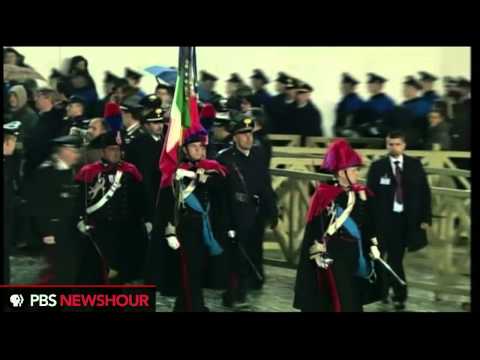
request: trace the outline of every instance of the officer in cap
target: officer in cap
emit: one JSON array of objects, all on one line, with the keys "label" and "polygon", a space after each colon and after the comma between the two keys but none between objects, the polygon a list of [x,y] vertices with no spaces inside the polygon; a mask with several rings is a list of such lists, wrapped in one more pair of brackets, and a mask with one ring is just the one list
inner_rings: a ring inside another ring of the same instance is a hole
[{"label": "officer in cap", "polygon": [[264,107],[268,106],[271,99],[271,96],[264,87],[269,83],[269,80],[262,70],[258,69],[253,69],[253,73],[250,77],[253,90],[253,98],[254,102]]},{"label": "officer in cap", "polygon": [[227,109],[221,109],[224,110],[220,112],[216,112],[214,120],[212,124],[210,140],[207,146],[207,158],[212,159],[216,158],[217,154],[221,151],[231,146],[232,137],[229,131],[230,115]]},{"label": "officer in cap", "polygon": [[140,89],[140,83],[141,79],[143,76],[142,74],[131,69],[127,67],[125,69],[125,77],[128,81],[129,85],[136,89],[137,89],[137,95],[140,97],[144,97],[145,93]]},{"label": "officer in cap", "polygon": [[142,123],[143,119],[142,112],[144,108],[139,103],[133,102],[129,102],[125,101],[120,105],[120,109],[122,113],[122,121],[123,125],[122,134],[122,142],[125,148],[125,151],[127,151],[129,145],[139,136],[146,132],[143,130]]},{"label": "officer in cap", "polygon": [[366,102],[362,116],[362,129],[361,131],[363,136],[372,137],[381,137],[385,131],[385,124],[384,126],[385,116],[395,108],[395,101],[383,91],[385,84],[388,80],[380,75],[373,73],[367,73],[367,86],[368,92],[372,95],[367,102]]},{"label": "officer in cap", "polygon": [[102,149],[102,156],[100,161],[82,166],[75,179],[81,186],[82,209],[83,219],[76,225],[82,233],[92,237],[99,247],[105,259],[108,270],[108,279],[112,282],[126,282],[141,279],[147,244],[147,228],[151,229],[152,225],[146,223],[146,207],[145,190],[142,183],[143,177],[135,165],[122,160],[119,138],[116,134],[109,132],[99,136],[92,141],[91,146]]},{"label": "officer in cap", "polygon": [[439,101],[440,97],[436,92],[434,89],[434,82],[438,80],[438,78],[430,73],[429,73],[425,71],[421,71],[417,73],[420,75],[420,83],[422,87],[423,96],[422,96],[424,100],[431,104],[431,107],[438,99]]},{"label": "officer in cap", "polygon": [[407,139],[409,142],[409,146],[414,149],[422,149],[427,136],[428,128],[428,121],[427,117],[431,108],[431,104],[418,95],[422,88],[422,86],[419,81],[412,76],[407,76],[404,82],[403,92],[406,99],[402,104],[402,107],[406,109],[411,113],[413,122],[410,124],[404,124],[402,128],[407,134]]},{"label": "officer in cap", "polygon": [[358,112],[364,105],[364,100],[357,94],[356,89],[359,82],[348,73],[343,73],[341,79],[341,86],[340,86],[342,97],[341,101],[336,105],[336,118],[334,128],[335,135],[347,137],[354,135],[355,122],[355,118]]},{"label": "officer in cap", "polygon": [[296,105],[294,109],[293,114],[290,120],[290,126],[291,132],[289,133],[303,135],[302,142],[304,145],[305,137],[310,136],[323,136],[322,123],[322,116],[320,110],[315,106],[311,100],[311,94],[314,90],[312,86],[304,82],[300,82],[297,88],[296,101]]},{"label": "officer in cap", "polygon": [[148,222],[153,223],[154,214],[157,201],[157,196],[161,178],[161,173],[159,167],[159,160],[163,148],[165,135],[165,124],[167,120],[165,116],[165,111],[161,106],[160,102],[154,100],[149,104],[144,102],[146,111],[144,118],[144,127],[146,131],[137,138],[130,144],[126,160],[136,165],[138,169],[143,176],[143,182],[145,189],[148,204],[146,218]]},{"label": "officer in cap", "polygon": [[217,158],[219,162],[226,166],[228,170],[227,183],[227,192],[229,207],[231,211],[230,222],[227,226],[227,233],[230,240],[226,250],[229,258],[230,274],[227,290],[223,295],[223,305],[228,306],[242,306],[246,304],[248,288],[260,289],[263,285],[265,279],[262,266],[263,248],[263,235],[266,223],[270,222],[272,228],[276,227],[278,214],[269,171],[266,165],[265,154],[261,147],[254,145],[253,130],[255,125],[253,118],[241,113],[232,114],[230,128],[233,138],[233,145],[229,148],[220,152]]},{"label": "officer in cap", "polygon": [[65,135],[72,133],[82,135],[88,130],[89,120],[85,115],[86,104],[84,99],[81,97],[76,95],[72,95],[68,100],[66,110],[66,117],[67,125],[65,131]]},{"label": "officer in cap", "polygon": [[4,249],[3,254],[4,271],[3,284],[10,284],[10,275],[9,256],[11,247],[14,242],[14,233],[15,225],[14,225],[16,206],[16,198],[14,182],[15,165],[12,156],[15,152],[16,142],[20,132],[21,122],[17,121],[13,121],[3,125],[4,137],[3,159],[4,189],[4,205],[3,209],[4,219],[4,237],[3,235]]},{"label": "officer in cap", "polygon": [[285,72],[279,72],[277,77],[275,80],[275,89],[277,94],[272,97],[270,103],[265,109],[267,113],[269,119],[268,130],[269,133],[280,133],[281,131],[279,125],[281,122],[281,118],[283,114],[283,109],[285,105],[286,91],[286,87],[289,77]]},{"label": "officer in cap", "polygon": [[39,283],[68,284],[75,284],[78,279],[81,260],[81,243],[76,227],[80,215],[79,208],[81,200],[79,196],[79,186],[74,183],[74,167],[80,158],[80,149],[83,140],[79,137],[71,135],[54,138],[51,142],[53,149],[50,158],[42,163],[25,183],[25,198],[29,215],[31,216],[42,245],[42,253],[49,265],[46,271],[40,275]]}]

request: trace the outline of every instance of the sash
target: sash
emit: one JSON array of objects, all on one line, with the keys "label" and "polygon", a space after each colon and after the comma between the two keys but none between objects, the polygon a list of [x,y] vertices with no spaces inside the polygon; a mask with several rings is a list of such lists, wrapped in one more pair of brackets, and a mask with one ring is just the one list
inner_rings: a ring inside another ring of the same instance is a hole
[{"label": "sash", "polygon": [[185,201],[188,206],[194,210],[202,214],[203,226],[203,237],[204,243],[207,247],[211,256],[220,255],[223,251],[223,250],[214,237],[210,222],[208,216],[208,207],[206,212],[197,198],[192,192],[188,197],[185,198]]}]

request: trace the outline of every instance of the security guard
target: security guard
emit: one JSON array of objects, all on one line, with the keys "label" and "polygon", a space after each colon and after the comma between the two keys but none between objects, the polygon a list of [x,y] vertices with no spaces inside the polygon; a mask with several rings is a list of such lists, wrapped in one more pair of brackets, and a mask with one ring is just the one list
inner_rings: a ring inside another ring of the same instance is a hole
[{"label": "security guard", "polygon": [[228,229],[227,233],[231,241],[227,249],[230,267],[230,272],[228,288],[223,297],[223,302],[225,306],[241,305],[246,303],[246,297],[249,286],[260,290],[264,281],[264,276],[262,263],[263,253],[263,236],[266,224],[268,220],[274,228],[277,223],[277,210],[274,193],[271,186],[271,178],[266,164],[265,155],[261,148],[253,145],[253,136],[254,122],[252,118],[240,113],[233,118],[231,124],[231,132],[233,136],[234,146],[219,153],[217,160],[228,168],[227,185],[227,193],[229,206],[231,210],[230,223],[226,225]]}]

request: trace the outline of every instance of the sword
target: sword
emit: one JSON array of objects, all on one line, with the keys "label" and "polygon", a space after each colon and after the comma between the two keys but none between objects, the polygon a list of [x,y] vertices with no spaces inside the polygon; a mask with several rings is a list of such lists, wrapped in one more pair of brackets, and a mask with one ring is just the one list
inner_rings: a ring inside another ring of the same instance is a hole
[{"label": "sword", "polygon": [[379,258],[378,258],[374,260],[378,260],[384,267],[384,268],[388,270],[401,285],[405,286],[407,285],[405,281],[401,279],[389,265],[383,259]]},{"label": "sword", "polygon": [[239,248],[244,257],[247,261],[253,270],[255,274],[259,281],[263,281],[263,277],[259,272],[255,265],[254,265],[252,261],[246,252],[243,246],[240,242],[237,242]]}]

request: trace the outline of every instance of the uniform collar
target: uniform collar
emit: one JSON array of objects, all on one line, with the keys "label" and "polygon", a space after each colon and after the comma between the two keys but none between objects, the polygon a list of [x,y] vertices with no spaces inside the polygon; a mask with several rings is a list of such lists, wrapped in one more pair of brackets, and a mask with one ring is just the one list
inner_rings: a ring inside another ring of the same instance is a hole
[{"label": "uniform collar", "polygon": [[158,136],[151,134],[152,138],[157,142],[159,142],[162,138],[162,136]]},{"label": "uniform collar", "polygon": [[245,157],[249,157],[250,153],[251,153],[251,149],[249,150],[244,150],[240,149],[236,144],[235,146],[236,150],[240,153],[244,155]]}]

